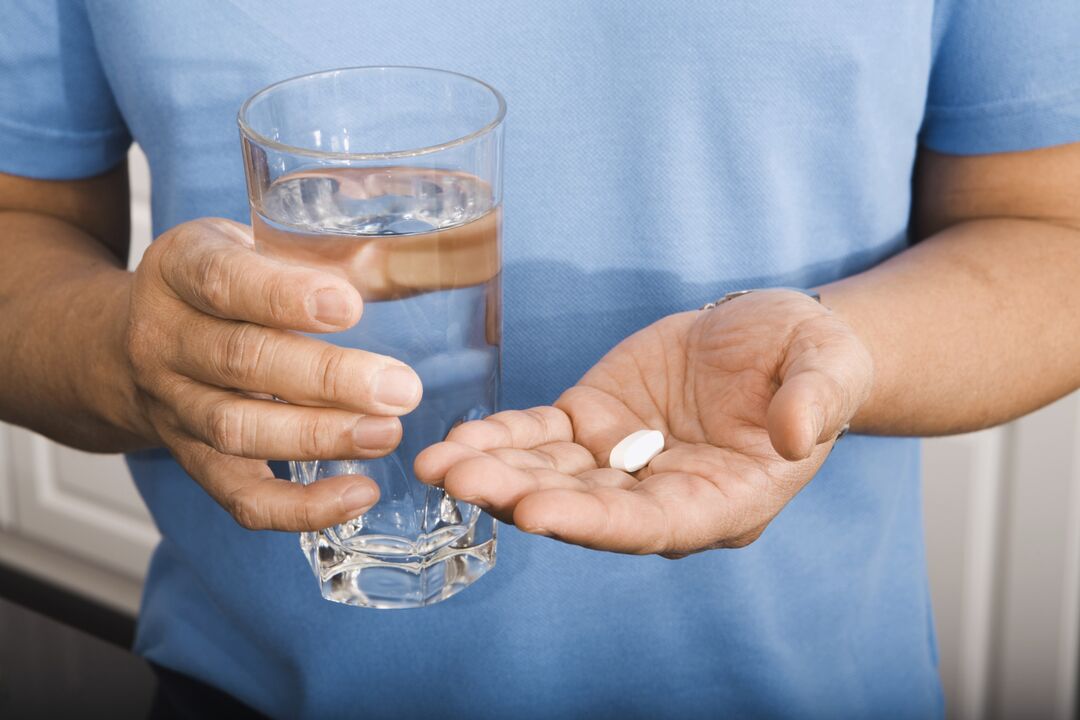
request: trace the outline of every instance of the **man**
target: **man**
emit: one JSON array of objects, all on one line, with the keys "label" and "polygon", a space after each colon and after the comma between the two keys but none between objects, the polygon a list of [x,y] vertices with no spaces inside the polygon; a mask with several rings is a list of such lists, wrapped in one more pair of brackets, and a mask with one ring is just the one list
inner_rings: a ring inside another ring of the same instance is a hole
[{"label": "man", "polygon": [[[127,452],[135,480],[164,535],[148,576],[135,649],[152,660],[218,686],[273,716],[603,716],[930,717],[942,712],[921,536],[917,440],[882,437],[959,432],[1010,420],[1080,386],[1080,205],[1080,27],[1076,2],[754,3],[346,3],[118,3],[53,0],[8,8],[0,35],[0,160],[4,262],[0,267],[0,407],[4,417],[84,449]],[[372,64],[440,66],[481,77],[503,91],[511,105],[506,159],[505,374],[508,407],[541,407],[462,427],[418,459],[419,474],[519,525],[501,533],[499,568],[456,598],[418,612],[370,612],[320,599],[291,534],[247,530],[320,528],[359,513],[375,499],[364,479],[335,479],[304,488],[272,479],[262,459],[296,457],[353,441],[357,455],[383,453],[397,440],[394,420],[419,400],[417,379],[391,359],[286,340],[264,353],[272,328],[324,332],[364,321],[355,291],[316,271],[283,267],[251,253],[234,115],[242,99],[269,82],[315,69]],[[146,149],[153,173],[156,242],[134,275],[124,273],[127,197],[123,153],[133,137]],[[615,439],[646,425],[665,431],[669,449],[634,478],[602,467]],[[303,416],[284,422],[276,404],[244,405],[235,390],[274,393],[287,383],[311,397]],[[821,289],[821,304],[796,291],[755,292],[694,312],[729,291],[780,286]]]}]

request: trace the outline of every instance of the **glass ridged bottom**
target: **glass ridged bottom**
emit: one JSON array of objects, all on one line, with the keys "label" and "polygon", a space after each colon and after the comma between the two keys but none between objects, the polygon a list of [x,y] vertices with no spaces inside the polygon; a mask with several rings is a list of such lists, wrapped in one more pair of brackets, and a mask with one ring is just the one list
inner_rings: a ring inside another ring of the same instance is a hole
[{"label": "glass ridged bottom", "polygon": [[469,586],[495,565],[497,525],[495,519],[471,505],[451,499],[436,487],[423,489],[444,516],[449,512],[456,523],[442,525],[432,532],[424,533],[413,539],[369,532],[364,517],[317,532],[300,533],[300,545],[318,581],[321,593],[325,599],[355,606],[388,609],[421,607],[445,600]]},{"label": "glass ridged bottom", "polygon": [[[300,543],[318,580],[323,597],[329,600],[356,606],[388,609],[422,607],[447,599],[467,587],[496,564],[496,521],[485,514],[478,514],[471,532],[462,537],[460,545],[453,543],[430,555],[408,554],[355,553],[344,547],[328,531],[301,533]],[[478,536],[487,536],[482,542]]]}]

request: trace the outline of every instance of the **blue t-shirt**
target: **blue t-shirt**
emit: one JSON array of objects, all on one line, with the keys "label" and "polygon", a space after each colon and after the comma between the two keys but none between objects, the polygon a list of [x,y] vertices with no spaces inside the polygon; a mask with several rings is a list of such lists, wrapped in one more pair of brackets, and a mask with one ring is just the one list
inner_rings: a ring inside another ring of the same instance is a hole
[{"label": "blue t-shirt", "polygon": [[[1080,4],[1076,0],[685,2],[444,0],[438,3],[368,2],[39,0],[7,5],[0,21],[0,171],[59,180],[97,174],[119,162],[134,137],[152,164],[154,231],[200,216],[249,217],[234,114],[248,94],[275,80],[318,69],[373,64],[407,64],[449,68],[485,79],[503,91],[509,103],[505,188],[505,399],[512,408],[550,402],[618,340],[667,313],[696,307],[730,289],[771,284],[811,286],[868,268],[907,247],[912,165],[918,145],[957,154],[1011,151],[1080,140]],[[753,545],[743,550],[705,552],[680,561],[599,553],[502,528],[497,568],[461,595],[421,611],[378,612],[324,602],[292,534],[242,531],[162,450],[132,454],[129,467],[163,535],[147,580],[135,649],[150,659],[219,686],[268,714],[283,717],[934,717],[943,711],[921,534],[918,441],[851,436],[839,444],[821,471]]]}]

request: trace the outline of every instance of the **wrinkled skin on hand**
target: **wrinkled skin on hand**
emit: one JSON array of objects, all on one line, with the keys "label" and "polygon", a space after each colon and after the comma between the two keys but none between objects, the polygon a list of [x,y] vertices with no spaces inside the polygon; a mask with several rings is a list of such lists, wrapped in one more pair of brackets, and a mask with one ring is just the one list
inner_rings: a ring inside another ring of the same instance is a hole
[{"label": "wrinkled skin on hand", "polygon": [[[869,395],[874,374],[870,354],[848,325],[814,300],[799,293],[777,290],[741,296],[710,310],[675,314],[646,327],[612,349],[552,406],[505,412],[455,428],[444,442],[428,448],[416,460],[417,475],[426,482],[443,485],[451,495],[476,504],[525,531],[600,550],[679,557],[709,549],[741,547],[753,542],[822,465],[837,435]],[[610,449],[629,433],[645,428],[663,431],[666,449],[641,471],[629,474],[606,467]]]},{"label": "wrinkled skin on hand", "polygon": [[378,458],[393,450],[401,438],[400,416],[417,407],[423,388],[414,371],[393,358],[357,349],[344,348],[301,334],[340,331],[357,323],[364,307],[359,293],[346,280],[318,269],[288,264],[256,253],[250,228],[230,220],[206,218],[174,226],[153,243],[133,276],[125,314],[124,355],[143,434],[152,444],[165,446],[195,481],[246,529],[317,530],[359,516],[377,502],[379,489],[369,477],[341,476],[305,486],[274,478],[266,459]]}]

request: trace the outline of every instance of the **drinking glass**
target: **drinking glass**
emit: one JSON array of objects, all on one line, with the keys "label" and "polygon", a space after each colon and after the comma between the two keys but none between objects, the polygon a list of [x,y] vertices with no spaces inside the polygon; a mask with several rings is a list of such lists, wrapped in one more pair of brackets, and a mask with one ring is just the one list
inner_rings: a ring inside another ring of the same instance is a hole
[{"label": "drinking glass", "polygon": [[301,544],[326,599],[364,607],[397,608],[425,606],[446,599],[476,581],[495,564],[496,522],[488,514],[414,478],[413,461],[420,450],[443,439],[455,424],[492,414],[499,403],[501,328],[501,177],[503,97],[487,83],[453,72],[413,67],[360,67],[320,72],[279,82],[258,92],[243,104],[238,118],[257,251],[280,260],[332,272],[349,280],[364,298],[364,312],[358,324],[345,332],[317,336],[342,346],[393,356],[410,365],[424,382],[423,399],[416,410],[402,418],[403,438],[396,451],[381,459],[290,461],[291,480],[307,485],[336,475],[366,475],[379,484],[380,499],[367,513],[343,524],[301,535]]}]

